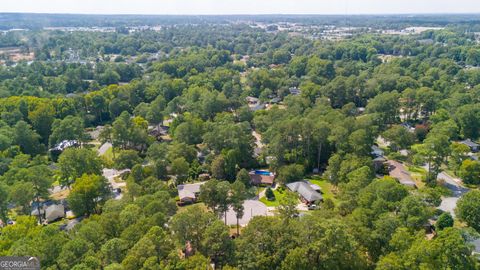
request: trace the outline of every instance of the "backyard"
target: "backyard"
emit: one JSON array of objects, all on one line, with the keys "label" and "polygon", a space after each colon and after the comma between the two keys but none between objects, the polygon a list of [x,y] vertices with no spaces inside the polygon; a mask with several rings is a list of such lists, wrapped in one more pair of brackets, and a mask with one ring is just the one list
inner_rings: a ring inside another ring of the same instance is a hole
[{"label": "backyard", "polygon": [[335,204],[337,201],[337,200],[333,191],[335,188],[333,185],[326,180],[324,179],[306,179],[309,181],[313,184],[317,185],[321,188],[323,199],[331,199]]}]

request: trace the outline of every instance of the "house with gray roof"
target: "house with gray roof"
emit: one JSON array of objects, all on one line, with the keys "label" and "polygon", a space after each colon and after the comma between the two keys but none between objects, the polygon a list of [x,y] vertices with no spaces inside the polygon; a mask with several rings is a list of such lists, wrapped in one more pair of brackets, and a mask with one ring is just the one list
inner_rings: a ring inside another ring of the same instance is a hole
[{"label": "house with gray roof", "polygon": [[311,204],[317,201],[319,201],[323,200],[323,197],[320,192],[320,188],[316,185],[309,183],[311,182],[305,181],[298,181],[296,182],[288,183],[286,186],[293,192],[295,192],[299,194],[302,201],[307,204]]},{"label": "house with gray roof", "polygon": [[206,182],[198,182],[200,183],[188,184],[178,185],[177,188],[180,201],[183,204],[193,203],[196,202],[200,192],[200,187]]},{"label": "house with gray roof", "polygon": [[45,210],[45,219],[47,222],[51,222],[61,218],[64,218],[65,216],[65,209],[64,205],[60,204],[55,204],[48,206]]},{"label": "house with gray roof", "polygon": [[470,139],[467,139],[460,142],[460,143],[465,145],[469,147],[472,152],[478,152],[480,145],[474,142]]}]

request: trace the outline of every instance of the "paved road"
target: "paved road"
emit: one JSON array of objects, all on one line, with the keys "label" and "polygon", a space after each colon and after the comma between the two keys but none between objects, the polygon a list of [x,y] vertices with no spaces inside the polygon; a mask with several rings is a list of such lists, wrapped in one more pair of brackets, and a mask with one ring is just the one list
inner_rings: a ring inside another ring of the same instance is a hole
[{"label": "paved road", "polygon": [[455,217],[454,209],[455,210],[458,199],[464,194],[470,190],[463,186],[460,179],[456,179],[444,172],[440,172],[436,179],[443,179],[445,182],[445,186],[452,192],[452,196],[442,198],[442,202],[438,208],[439,209],[446,212],[450,212]]}]

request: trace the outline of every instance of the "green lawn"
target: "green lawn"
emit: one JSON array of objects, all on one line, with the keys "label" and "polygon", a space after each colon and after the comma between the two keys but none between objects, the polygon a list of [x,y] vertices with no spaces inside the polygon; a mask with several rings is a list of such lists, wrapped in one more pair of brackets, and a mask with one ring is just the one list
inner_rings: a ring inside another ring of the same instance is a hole
[{"label": "green lawn", "polygon": [[337,202],[337,198],[336,200],[335,195],[332,191],[334,187],[333,186],[333,185],[326,180],[324,179],[318,180],[310,179],[306,179],[308,180],[313,184],[318,185],[321,189],[323,198],[326,199],[330,199],[335,203]]},{"label": "green lawn", "polygon": [[177,213],[185,212],[186,210],[191,208],[194,207],[198,207],[204,211],[206,212],[209,211],[205,204],[201,202],[198,203],[192,204],[191,204],[183,206],[178,207]]},{"label": "green lawn", "polygon": [[411,176],[419,189],[424,187],[425,186],[425,182],[422,180],[424,179],[426,174],[426,170],[424,168],[417,166],[412,166],[406,166],[406,169],[410,172]]},{"label": "green lawn", "polygon": [[[258,199],[267,206],[270,207],[275,207],[279,206],[279,201],[284,197],[287,192],[287,190],[281,188],[273,190],[273,192],[275,196],[275,200],[271,201],[269,201],[264,195],[262,198]],[[280,189],[282,190],[279,190]]]}]

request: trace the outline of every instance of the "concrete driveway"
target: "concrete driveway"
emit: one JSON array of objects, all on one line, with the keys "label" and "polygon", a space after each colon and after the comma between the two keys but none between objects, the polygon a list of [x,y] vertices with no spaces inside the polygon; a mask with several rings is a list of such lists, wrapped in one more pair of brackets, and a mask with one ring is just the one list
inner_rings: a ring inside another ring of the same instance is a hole
[{"label": "concrete driveway", "polygon": [[[245,200],[244,205],[243,203],[244,209],[244,213],[243,218],[239,219],[239,223],[242,227],[243,226],[247,225],[251,219],[255,216],[263,216],[272,215],[268,210],[267,206],[266,206],[261,202],[257,200]],[[237,224],[236,215],[234,211],[230,208],[227,213],[227,225],[235,225]]]},{"label": "concrete driveway", "polygon": [[443,211],[448,212],[454,217],[455,215],[454,211],[458,200],[464,194],[470,190],[463,186],[460,179],[456,179],[444,172],[440,172],[437,177],[437,180],[441,180],[441,179],[445,181],[445,186],[452,192],[452,196],[448,197],[443,197],[440,206],[437,208]]}]

